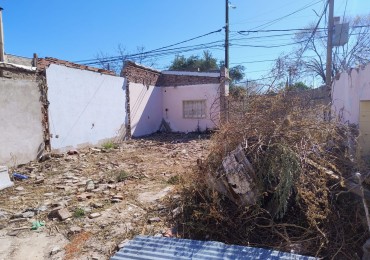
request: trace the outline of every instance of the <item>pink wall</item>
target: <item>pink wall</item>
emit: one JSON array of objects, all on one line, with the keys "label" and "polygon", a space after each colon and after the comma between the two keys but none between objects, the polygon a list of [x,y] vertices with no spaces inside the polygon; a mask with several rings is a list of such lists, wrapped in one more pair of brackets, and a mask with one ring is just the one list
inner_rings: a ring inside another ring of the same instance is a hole
[{"label": "pink wall", "polygon": [[[216,128],[219,124],[220,116],[220,73],[214,73],[171,71],[162,72],[165,76],[172,75],[176,77],[167,77],[167,82],[162,82],[163,86],[152,86],[158,83],[158,73],[147,70],[140,81],[138,78],[132,77],[129,84],[130,114],[131,135],[137,137],[150,134],[159,130],[163,120],[168,123],[172,131],[177,132],[191,132],[199,130],[203,131]],[[205,111],[205,118],[184,118],[183,111],[183,101],[198,101],[204,99],[206,104]],[[137,67],[137,71],[130,71],[126,69],[127,75],[137,75],[148,69]],[[144,83],[153,85],[146,86]],[[193,81],[198,84],[193,85]]]},{"label": "pink wall", "polygon": [[[201,85],[195,85],[171,87],[162,87],[163,99],[163,117],[169,124],[172,130],[176,132],[189,132],[196,131],[199,125],[201,131],[214,128],[218,122],[219,118],[219,92],[220,84],[203,84]],[[206,100],[206,119],[189,119],[183,118],[183,100]]]},{"label": "pink wall", "polygon": [[370,100],[370,63],[368,65],[362,68],[355,69],[351,69],[350,71],[341,73],[339,79],[335,79],[333,83],[332,91],[332,95],[333,103],[332,108],[336,115],[340,117],[342,121],[354,124],[359,124],[359,105],[360,101]]}]

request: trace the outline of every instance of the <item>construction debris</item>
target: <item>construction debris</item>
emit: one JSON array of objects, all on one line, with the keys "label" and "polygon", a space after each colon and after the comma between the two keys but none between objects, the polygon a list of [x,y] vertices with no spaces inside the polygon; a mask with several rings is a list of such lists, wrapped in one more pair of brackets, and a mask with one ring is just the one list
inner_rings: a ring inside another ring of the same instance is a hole
[{"label": "construction debris", "polygon": [[12,187],[14,184],[14,183],[10,181],[9,175],[8,172],[8,168],[5,166],[0,166],[0,190],[2,190],[6,188]]},{"label": "construction debris", "polygon": [[[63,253],[66,259],[108,259],[116,249],[120,242],[140,234],[155,235],[169,228],[165,220],[168,215],[166,206],[160,201],[172,190],[171,178],[189,173],[197,159],[205,159],[208,143],[208,136],[177,134],[158,135],[143,139],[127,141],[121,144],[119,148],[107,150],[96,148],[80,149],[78,155],[59,155],[52,153],[49,159],[41,162],[36,161],[9,169],[10,174],[15,172],[28,177],[28,179],[16,180],[15,187],[0,191],[0,237],[5,237],[6,243],[0,242],[0,259],[13,259],[14,252],[28,252],[31,245],[34,254],[43,255],[45,259],[58,259]],[[39,227],[36,232],[31,230],[31,225],[37,221],[44,223],[45,227]],[[63,250],[51,256],[48,255],[56,245]],[[148,217],[159,217],[161,221],[148,222]],[[12,229],[27,226],[27,229],[17,230]],[[18,191],[14,189],[21,186],[24,190]],[[22,243],[19,243],[20,233],[22,233]],[[19,217],[11,219],[15,214]],[[34,234],[39,234],[36,239]]]},{"label": "construction debris", "polygon": [[72,217],[72,215],[68,210],[67,208],[60,207],[56,207],[58,208],[52,210],[48,215],[49,218],[52,219],[57,218],[62,221],[63,221],[71,217]]}]

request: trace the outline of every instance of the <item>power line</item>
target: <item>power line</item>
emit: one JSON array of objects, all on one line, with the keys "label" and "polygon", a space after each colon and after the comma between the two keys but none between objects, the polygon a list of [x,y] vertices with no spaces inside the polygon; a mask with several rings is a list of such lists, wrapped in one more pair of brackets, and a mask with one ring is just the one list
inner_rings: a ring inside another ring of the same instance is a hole
[{"label": "power line", "polygon": [[[265,10],[262,12],[258,12],[260,13],[255,14],[255,16],[250,17],[247,19],[240,20],[233,23],[230,25],[241,24],[250,23],[253,19],[258,18],[259,18],[266,15],[267,14],[274,12],[276,12],[276,9],[275,9],[267,11]],[[292,3],[296,3],[296,0],[295,1],[291,1],[288,3],[282,4],[279,0],[279,8],[277,9],[283,9],[285,10],[289,5],[290,7]],[[270,20],[265,20],[261,22],[269,21]],[[257,21],[255,22],[259,22],[261,21]]]},{"label": "power line", "polygon": [[[153,52],[167,48],[182,44],[190,41],[204,37],[212,34],[217,33],[222,31],[222,29],[221,29],[214,31],[198,36],[173,44],[162,47],[150,51],[134,54],[129,56],[141,55],[148,54],[152,52]],[[91,60],[86,60],[76,61],[76,63],[80,63],[87,62],[94,60],[97,60],[95,59],[89,59]],[[113,56],[115,57],[109,57],[111,58],[115,58],[118,56]]]},{"label": "power line", "polygon": [[[201,44],[194,47],[192,46],[183,47],[165,50],[164,51],[150,54],[146,54],[146,58],[160,57],[163,56],[176,54],[181,53],[198,50],[207,49],[216,49],[220,48],[224,46],[223,44],[219,44],[209,45]],[[117,56],[110,59],[99,59],[91,60],[91,62],[86,62],[81,64],[89,65],[118,61],[124,59],[133,59],[143,54],[141,53],[138,54],[129,55],[123,56]]]},{"label": "power line", "polygon": [[[219,48],[223,47],[223,40],[216,41],[199,44],[188,46],[174,48],[168,49],[164,49],[157,51],[152,51],[152,54],[147,54],[147,58],[165,56],[169,55],[197,50],[201,49],[212,48]],[[112,62],[120,60],[124,57],[120,56],[116,56],[114,57],[110,57],[102,59],[94,59],[88,60],[89,62],[82,63],[86,65],[98,64],[104,62]],[[257,39],[276,37],[287,36],[292,34],[282,34],[278,35],[259,36],[240,38],[234,38],[230,40],[230,42],[246,40]],[[245,47],[268,48],[273,48],[291,45],[298,44],[301,42],[293,43],[272,46],[258,45],[251,45],[233,44],[230,46]],[[124,56],[125,59],[134,58],[142,55],[142,52],[137,54],[133,54]]]},{"label": "power line", "polygon": [[[298,31],[311,31],[314,29],[312,28],[293,28],[289,29],[279,29],[261,30],[249,30],[233,31],[231,32],[236,32],[240,34],[247,33],[256,33],[273,32],[281,32]],[[363,25],[359,26],[351,26],[351,28],[361,28],[370,27],[370,25]],[[329,29],[327,27],[323,27],[322,28],[318,28],[315,30],[319,31],[321,30],[325,31]]]},{"label": "power line", "polygon": [[[235,31],[240,34],[246,33],[250,33],[271,32],[282,32],[299,31],[310,31],[313,29],[311,28],[299,28],[297,29],[279,29],[261,30],[249,30]],[[318,28],[318,30],[324,30],[327,28]]]},{"label": "power line", "polygon": [[318,0],[320,1],[312,2],[299,9],[281,17],[275,19],[271,21],[258,26],[251,29],[251,30],[263,27],[264,28],[265,28],[273,24],[286,18],[290,16],[306,9],[312,6],[317,4],[318,3],[322,2],[322,0]]},{"label": "power line", "polygon": [[[219,49],[223,47],[222,43],[225,41],[221,40],[199,44],[168,49],[168,46],[173,46],[178,45],[182,43],[190,41],[193,39],[203,37],[210,34],[214,33],[219,31],[215,31],[197,37],[174,44],[159,48],[149,51],[140,53],[130,54],[123,56],[114,56],[101,59],[93,59],[82,61],[77,61],[77,63],[81,63],[86,65],[90,65],[110,62],[119,61],[125,59],[134,59],[143,55],[146,55],[147,58],[157,58],[166,56],[176,54],[193,51],[210,48],[211,49]],[[293,35],[296,33],[289,33],[285,34],[281,34],[267,35],[256,36],[241,38],[234,38],[230,39],[230,42],[246,40],[252,40],[259,39],[280,37]],[[292,43],[277,45],[261,45],[243,44],[245,45],[237,44],[233,44],[232,47],[244,47],[267,48],[275,48],[298,44],[298,43]],[[298,31],[314,30],[312,29],[299,28],[295,29],[282,29],[250,31],[239,31],[242,32],[268,32],[281,31],[283,32],[300,30]],[[364,26],[354,26],[351,28],[356,28],[369,27],[369,24]],[[321,30],[325,30],[325,28],[316,28],[316,31]]]},{"label": "power line", "polygon": [[262,48],[275,48],[288,46],[300,44],[306,42],[304,41],[301,41],[297,42],[289,43],[277,45],[257,45],[241,44],[232,44],[231,46],[245,47]]},{"label": "power line", "polygon": [[[328,0],[323,11],[316,25],[313,30],[311,35],[307,41],[306,45],[305,46],[300,53],[298,60],[300,60],[301,59],[303,54],[306,50],[310,41],[311,41],[317,30],[322,18],[326,12],[329,2]],[[252,82],[259,81],[267,79],[275,78],[275,76],[271,76],[262,78],[258,79],[252,80],[248,80],[244,83],[248,82]]]},{"label": "power line", "polygon": [[317,30],[322,19],[322,18],[326,12],[327,10],[328,5],[330,0],[327,0],[326,4],[322,13],[316,25],[313,30],[311,35],[307,41],[307,42],[305,46],[302,50],[299,56],[298,60],[300,60],[302,57],[303,53],[307,50],[308,46],[308,45],[311,41],[316,33]]},{"label": "power line", "polygon": [[[271,62],[276,61],[276,59],[269,59],[265,60],[260,60],[248,61],[236,63],[230,63],[235,65],[242,64],[251,64],[256,63]],[[311,58],[316,56],[304,56],[304,58]],[[295,60],[295,58],[290,58],[291,60]]]}]

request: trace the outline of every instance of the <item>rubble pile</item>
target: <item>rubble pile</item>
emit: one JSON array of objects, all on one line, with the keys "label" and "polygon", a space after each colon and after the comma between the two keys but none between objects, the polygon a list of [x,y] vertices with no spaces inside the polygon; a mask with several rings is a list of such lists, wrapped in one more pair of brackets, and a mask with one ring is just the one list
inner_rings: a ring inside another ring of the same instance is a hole
[{"label": "rubble pile", "polygon": [[369,170],[356,155],[353,149],[356,142],[354,130],[333,120],[324,120],[324,107],[313,106],[309,100],[284,94],[251,97],[241,106],[230,104],[229,123],[224,125],[211,139],[210,154],[184,186],[181,198],[170,202],[183,207],[183,213],[175,220],[182,225],[183,236],[198,239],[210,239],[230,243],[263,247],[269,247],[280,250],[327,258],[350,259],[359,258],[362,253],[361,247],[368,236],[365,215],[360,197],[354,193],[359,190],[360,185],[356,181],[354,173],[358,171],[365,173]]},{"label": "rubble pile", "polygon": [[15,186],[0,191],[0,239],[6,240],[8,244],[0,242],[0,258],[9,259],[19,259],[32,258],[31,255],[21,256],[23,246],[26,253],[31,244],[38,239],[45,238],[45,244],[39,243],[28,253],[41,252],[33,258],[47,259],[107,259],[117,250],[122,241],[140,234],[161,236],[171,233],[172,227],[165,221],[168,211],[161,201],[173,190],[173,180],[190,171],[192,165],[196,165],[196,160],[204,158],[209,140],[207,136],[201,135],[159,134],[143,139],[131,140],[120,144],[118,148],[106,149],[98,147],[70,151],[62,154],[52,153],[42,157],[39,162],[35,161],[24,165],[15,166],[9,170],[14,179]]}]

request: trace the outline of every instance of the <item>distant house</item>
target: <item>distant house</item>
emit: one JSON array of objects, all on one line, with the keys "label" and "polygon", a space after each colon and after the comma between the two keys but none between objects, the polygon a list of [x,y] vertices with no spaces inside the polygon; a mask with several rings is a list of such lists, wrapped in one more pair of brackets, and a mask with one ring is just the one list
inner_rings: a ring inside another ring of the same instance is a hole
[{"label": "distant house", "polygon": [[357,68],[351,69],[348,71],[340,73],[334,80],[332,87],[332,110],[338,115],[342,122],[357,125],[360,131],[360,146],[364,155],[370,155],[370,63],[365,66]]},{"label": "distant house", "polygon": [[224,99],[228,94],[228,86],[225,80],[225,73],[217,72],[195,72],[173,71],[157,71],[132,62],[127,62],[122,72],[122,76],[126,78],[126,87],[129,103],[127,110],[129,120],[127,125],[128,129],[128,133],[135,137],[150,134],[161,129],[177,132],[185,132],[204,131],[208,129],[213,129],[219,126]]}]

